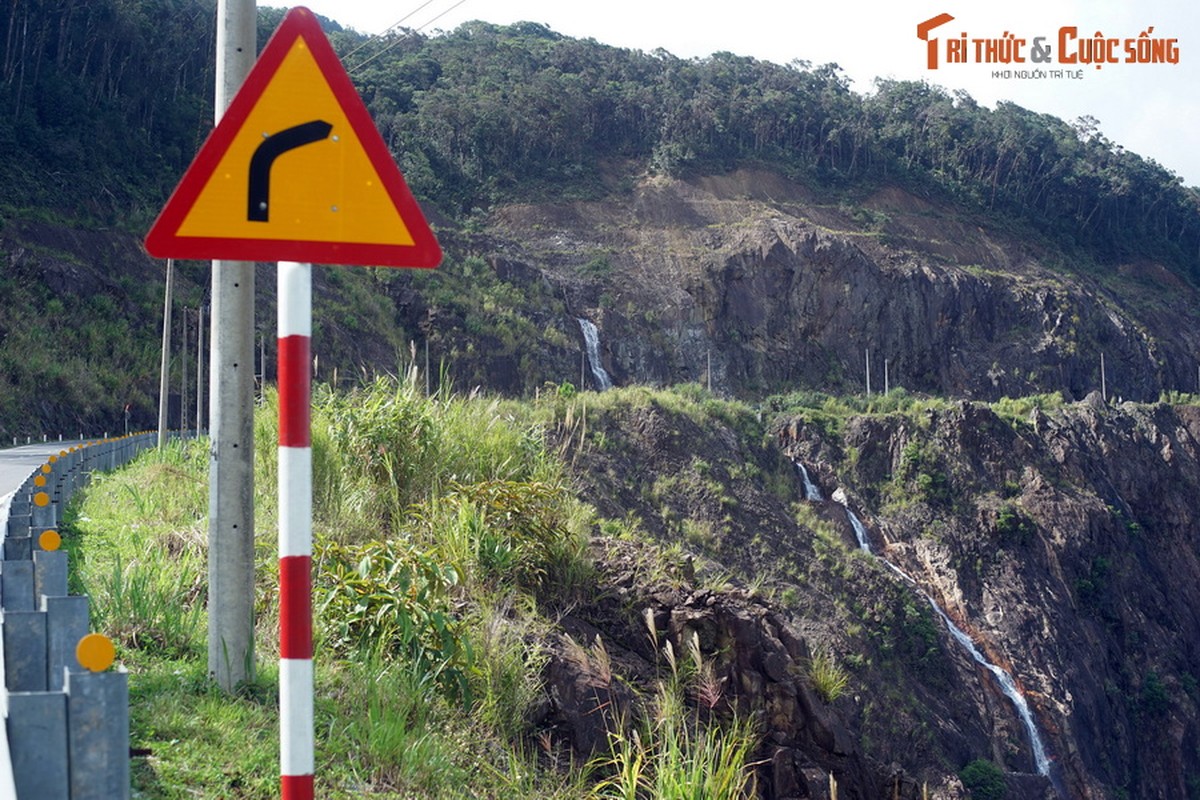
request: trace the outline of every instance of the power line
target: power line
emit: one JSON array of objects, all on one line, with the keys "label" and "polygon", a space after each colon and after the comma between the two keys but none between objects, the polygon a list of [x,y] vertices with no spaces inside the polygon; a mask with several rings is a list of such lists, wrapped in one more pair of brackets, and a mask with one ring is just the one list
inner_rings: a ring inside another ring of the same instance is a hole
[{"label": "power line", "polygon": [[[392,42],[373,55],[353,67],[347,69],[348,74],[352,74],[362,68],[408,38],[403,36],[397,38]],[[458,2],[443,11],[419,27],[413,30],[412,33],[418,33],[431,25],[439,19],[464,4],[468,0],[458,0]]]},{"label": "power line", "polygon": [[343,61],[354,55],[377,39],[381,38],[385,35],[401,25],[407,20],[434,2],[436,0],[426,0],[425,2],[379,33],[368,38],[358,46],[342,57]]}]

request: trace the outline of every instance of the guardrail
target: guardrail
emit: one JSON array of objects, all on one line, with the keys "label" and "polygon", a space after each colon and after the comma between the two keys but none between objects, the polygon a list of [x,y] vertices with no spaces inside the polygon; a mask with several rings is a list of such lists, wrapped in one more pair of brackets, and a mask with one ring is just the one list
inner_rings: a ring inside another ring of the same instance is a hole
[{"label": "guardrail", "polygon": [[0,751],[0,797],[18,800],[119,800],[130,798],[128,675],[122,668],[107,671],[112,662],[111,643],[89,632],[89,598],[67,595],[67,554],[59,549],[58,514],[93,472],[117,469],[145,449],[157,445],[157,433],[149,432],[68,447],[33,472],[11,498],[0,558],[0,666],[5,680],[0,705],[6,724],[7,764]]}]

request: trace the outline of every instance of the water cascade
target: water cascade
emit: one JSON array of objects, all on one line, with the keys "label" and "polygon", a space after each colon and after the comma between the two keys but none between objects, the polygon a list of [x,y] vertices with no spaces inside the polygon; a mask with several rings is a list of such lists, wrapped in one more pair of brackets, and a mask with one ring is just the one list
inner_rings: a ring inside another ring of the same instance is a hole
[{"label": "water cascade", "polygon": [[[970,654],[973,660],[992,674],[1004,695],[1012,702],[1025,728],[1039,775],[1050,777],[1050,760],[1026,699],[1017,687],[1013,678],[1006,670],[988,661],[972,640],[946,613],[929,594],[922,589],[916,581],[896,565],[881,555],[875,556],[911,586],[928,602],[935,613],[944,623],[955,641]],[[860,549],[869,554],[873,554],[864,525],[849,507],[847,495],[839,488],[832,494],[832,499],[843,507],[856,536]],[[805,479],[806,499],[813,499],[808,493],[807,473]]]},{"label": "water cascade", "polygon": [[602,364],[600,354],[598,329],[592,322],[583,318],[576,318],[579,324],[585,340],[587,359],[598,390],[603,391],[613,387],[612,380]]},{"label": "water cascade", "polygon": [[793,461],[794,465],[802,479],[805,493],[805,499],[809,501],[823,501],[823,497],[817,486],[811,480],[806,469],[802,463],[798,461]]},{"label": "water cascade", "polygon": [[[869,554],[873,554],[869,541],[866,529],[864,525],[849,507],[847,498],[844,491],[840,487],[834,491],[832,498],[834,501],[843,506],[853,529],[860,549]],[[894,566],[885,559],[881,559],[890,566]]]}]

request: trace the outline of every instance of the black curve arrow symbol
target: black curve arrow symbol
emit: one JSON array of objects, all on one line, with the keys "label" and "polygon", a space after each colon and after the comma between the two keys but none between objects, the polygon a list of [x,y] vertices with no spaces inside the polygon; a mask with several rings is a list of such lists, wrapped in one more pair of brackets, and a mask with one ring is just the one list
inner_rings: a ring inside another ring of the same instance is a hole
[{"label": "black curve arrow symbol", "polygon": [[278,132],[264,139],[256,149],[250,161],[247,217],[248,221],[268,222],[268,206],[270,183],[270,170],[275,160],[283,153],[327,138],[332,129],[332,124],[321,120],[316,120],[291,127]]}]

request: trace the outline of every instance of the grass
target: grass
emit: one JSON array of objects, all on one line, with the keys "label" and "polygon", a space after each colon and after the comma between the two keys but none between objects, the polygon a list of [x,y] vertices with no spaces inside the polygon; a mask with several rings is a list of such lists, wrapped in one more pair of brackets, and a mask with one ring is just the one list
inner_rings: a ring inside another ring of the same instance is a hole
[{"label": "grass", "polygon": [[[752,720],[736,716],[725,724],[702,718],[702,711],[711,711],[721,702],[724,689],[713,673],[711,663],[703,661],[695,635],[688,641],[686,657],[678,657],[669,641],[660,650],[667,668],[652,699],[652,711],[638,725],[609,732],[611,755],[600,759],[596,765],[608,775],[595,786],[594,796],[603,800],[636,800],[643,797],[659,800],[738,800],[755,795],[755,780],[750,756],[758,742],[758,732]],[[695,711],[689,711],[684,697],[690,695],[696,698]],[[652,621],[647,622],[653,642],[658,641]]]},{"label": "grass", "polygon": [[[531,721],[544,695],[541,672],[554,613],[597,591],[586,542],[597,521],[595,511],[577,499],[566,481],[562,451],[548,449],[567,421],[547,416],[545,407],[440,392],[429,399],[413,379],[366,384],[348,395],[319,391],[314,399],[314,573],[316,792],[324,798],[609,797],[611,762],[573,764],[536,736]],[[267,453],[276,422],[271,395],[255,421],[260,450],[256,466],[256,680],[229,697],[206,678],[207,441],[174,443],[113,474],[96,477],[64,522],[74,590],[92,597],[93,628],[111,634],[130,679],[136,798],[269,798],[278,794],[278,699],[274,461]],[[745,757],[756,741],[746,723],[710,730],[664,698],[638,745],[656,768],[637,785],[662,797],[734,797],[717,786],[746,785]],[[565,427],[572,437],[582,418]]]},{"label": "grass", "polygon": [[818,649],[813,652],[809,662],[808,675],[811,684],[820,697],[827,702],[833,702],[844,693],[849,681],[849,677],[846,671],[837,661],[833,654],[823,649]]}]

